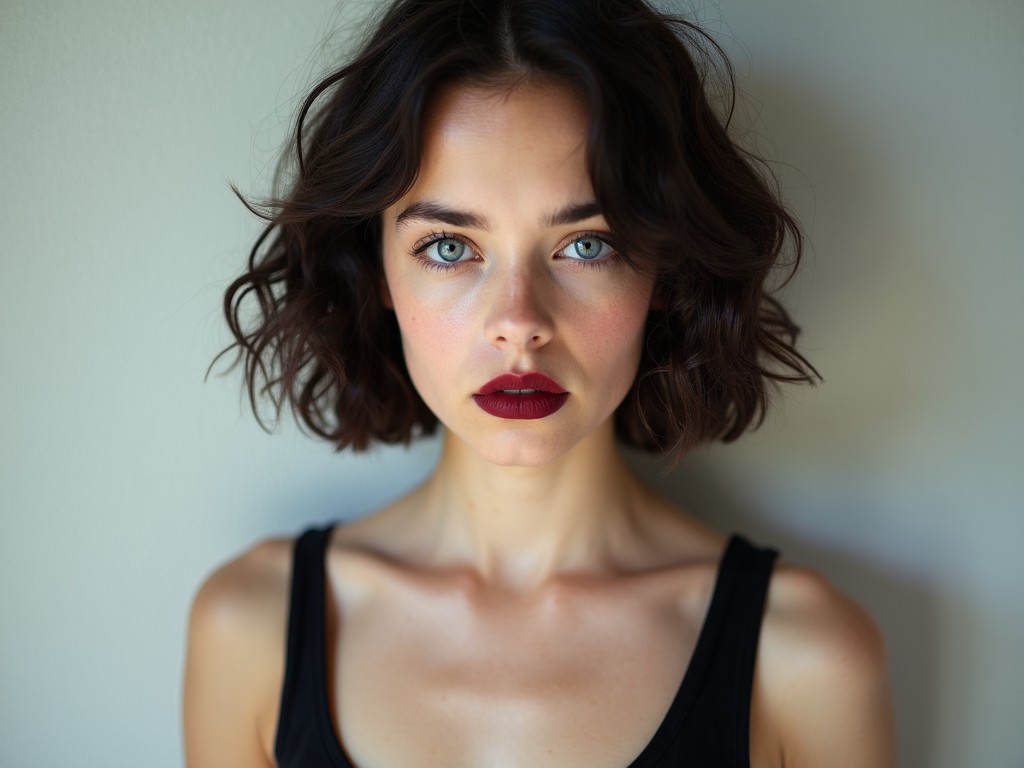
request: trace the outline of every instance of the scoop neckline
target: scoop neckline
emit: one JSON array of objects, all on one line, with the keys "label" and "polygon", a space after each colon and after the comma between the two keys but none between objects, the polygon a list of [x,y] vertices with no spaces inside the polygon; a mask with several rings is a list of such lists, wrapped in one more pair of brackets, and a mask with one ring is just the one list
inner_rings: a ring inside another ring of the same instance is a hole
[{"label": "scoop neckline", "polygon": [[[727,603],[727,594],[731,588],[730,579],[722,577],[727,574],[726,564],[744,542],[742,536],[731,534],[719,558],[712,594],[699,631],[698,638],[674,696],[664,716],[648,742],[640,752],[625,768],[649,768],[662,755],[685,720],[709,663],[723,619],[722,614]],[[318,628],[314,638],[317,664],[319,668],[321,684],[316,687],[316,719],[319,733],[333,761],[338,761],[340,768],[361,768],[349,758],[331,715],[328,693],[326,642],[326,608],[327,588],[326,555],[331,534],[335,525],[322,529],[323,547],[318,560],[319,582],[323,599],[319,601]]]}]

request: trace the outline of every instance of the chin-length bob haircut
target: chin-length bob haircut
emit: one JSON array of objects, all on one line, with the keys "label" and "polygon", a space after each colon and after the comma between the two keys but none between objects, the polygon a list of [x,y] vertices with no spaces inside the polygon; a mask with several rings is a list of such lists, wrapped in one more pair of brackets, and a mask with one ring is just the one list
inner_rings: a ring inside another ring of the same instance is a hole
[{"label": "chin-length bob haircut", "polygon": [[[406,371],[395,314],[382,304],[381,214],[412,186],[420,165],[423,120],[441,89],[460,84],[508,89],[532,77],[564,84],[581,94],[590,111],[585,155],[596,200],[632,267],[655,273],[657,302],[649,317],[641,362],[634,384],[615,414],[617,437],[629,446],[678,453],[709,439],[732,440],[764,418],[771,381],[814,381],[817,372],[794,348],[798,329],[770,291],[771,274],[779,267],[794,269],[803,244],[798,225],[777,197],[770,173],[726,135],[734,101],[734,73],[719,46],[691,22],[658,12],[642,0],[397,0],[384,11],[353,59],[317,84],[300,107],[293,143],[293,170],[273,200],[249,207],[268,222],[250,255],[247,271],[227,288],[224,307],[238,360],[243,361],[248,394],[255,412],[262,396],[269,397],[279,415],[287,402],[301,423],[339,448],[365,449],[374,442],[399,443],[434,432],[438,421],[419,396]],[[722,97],[717,113],[707,91],[718,88]]]}]

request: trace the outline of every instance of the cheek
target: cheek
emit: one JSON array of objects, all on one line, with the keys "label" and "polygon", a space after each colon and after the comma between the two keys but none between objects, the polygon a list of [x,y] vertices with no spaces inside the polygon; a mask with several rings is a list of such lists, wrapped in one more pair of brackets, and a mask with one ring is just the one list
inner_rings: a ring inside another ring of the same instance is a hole
[{"label": "cheek", "polygon": [[458,325],[449,313],[422,306],[412,306],[395,296],[396,312],[406,365],[415,386],[421,392],[432,387],[431,383],[443,376],[452,374],[450,362],[458,349]]},{"label": "cheek", "polygon": [[[648,293],[638,292],[607,301],[591,312],[583,324],[585,343],[593,355],[619,368],[626,364],[639,360],[650,304]],[[635,374],[635,368],[626,367],[622,373],[631,377]]]},{"label": "cheek", "polygon": [[398,275],[390,283],[392,304],[400,330],[407,360],[412,357],[429,360],[451,358],[460,344],[464,344],[473,325],[475,305],[472,291],[467,289],[463,282],[445,281],[438,285],[436,281],[417,279],[418,275],[414,274],[411,280],[409,275]]},{"label": "cheek", "polygon": [[429,320],[425,322],[418,316],[403,323],[403,329],[402,334],[409,348],[407,352],[419,358],[427,360],[435,360],[443,358],[450,345],[444,341],[450,338],[450,334],[444,324]]}]

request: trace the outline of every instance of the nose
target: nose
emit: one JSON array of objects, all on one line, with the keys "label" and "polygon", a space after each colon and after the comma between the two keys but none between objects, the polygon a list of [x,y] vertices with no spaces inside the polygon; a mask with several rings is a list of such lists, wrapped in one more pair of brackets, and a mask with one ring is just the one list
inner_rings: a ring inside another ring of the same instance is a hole
[{"label": "nose", "polygon": [[492,298],[485,324],[485,333],[491,344],[500,349],[508,348],[518,351],[535,350],[547,344],[553,336],[553,325],[550,310],[549,291],[545,290],[542,276],[530,273],[529,269],[521,268],[497,277],[491,288]]}]

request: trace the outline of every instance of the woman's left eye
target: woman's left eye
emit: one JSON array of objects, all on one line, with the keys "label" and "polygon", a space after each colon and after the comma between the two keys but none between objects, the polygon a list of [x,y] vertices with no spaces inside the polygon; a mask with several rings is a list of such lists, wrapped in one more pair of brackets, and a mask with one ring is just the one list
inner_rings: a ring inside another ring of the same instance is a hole
[{"label": "woman's left eye", "polygon": [[606,260],[616,252],[608,242],[597,236],[588,235],[577,238],[560,251],[560,255],[567,258],[587,262],[594,262]]}]

